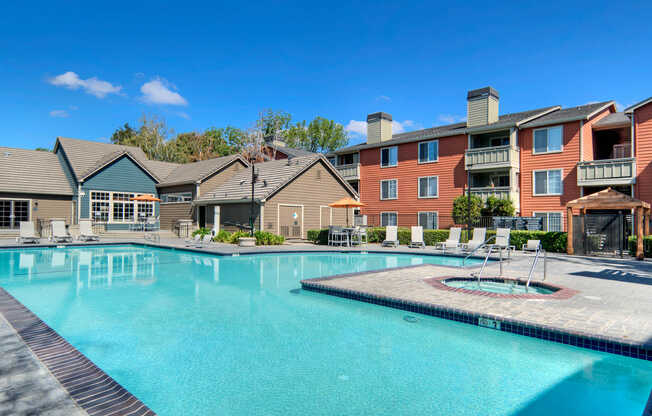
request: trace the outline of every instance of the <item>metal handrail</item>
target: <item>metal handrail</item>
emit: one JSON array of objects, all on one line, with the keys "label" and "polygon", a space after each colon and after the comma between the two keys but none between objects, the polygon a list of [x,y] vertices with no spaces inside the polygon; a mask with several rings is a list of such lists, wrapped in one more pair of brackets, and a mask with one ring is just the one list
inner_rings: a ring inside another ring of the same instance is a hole
[{"label": "metal handrail", "polygon": [[526,288],[529,287],[532,276],[533,276],[534,270],[538,262],[541,251],[542,251],[540,247],[537,247],[537,250],[536,250],[534,259],[528,275],[527,283],[526,284]]},{"label": "metal handrail", "polygon": [[480,245],[470,252],[463,260],[462,268],[463,267],[465,266],[465,261],[470,257],[477,251],[482,248],[484,248],[488,245],[486,244],[497,237],[494,235],[488,238]]},{"label": "metal handrail", "polygon": [[[488,250],[481,268],[477,275],[475,276],[477,279],[479,284],[480,282],[481,276],[485,268],[492,251],[495,246],[494,244],[490,245],[489,246],[489,250]],[[501,261],[502,263],[502,259],[501,257]]]}]

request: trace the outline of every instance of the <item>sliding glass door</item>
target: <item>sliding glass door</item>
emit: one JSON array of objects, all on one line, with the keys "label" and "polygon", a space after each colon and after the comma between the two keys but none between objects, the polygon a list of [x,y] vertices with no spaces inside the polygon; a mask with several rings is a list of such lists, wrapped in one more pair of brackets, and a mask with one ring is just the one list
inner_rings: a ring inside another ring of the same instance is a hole
[{"label": "sliding glass door", "polygon": [[18,229],[21,221],[29,221],[30,214],[29,210],[30,204],[30,200],[0,200],[0,229]]}]

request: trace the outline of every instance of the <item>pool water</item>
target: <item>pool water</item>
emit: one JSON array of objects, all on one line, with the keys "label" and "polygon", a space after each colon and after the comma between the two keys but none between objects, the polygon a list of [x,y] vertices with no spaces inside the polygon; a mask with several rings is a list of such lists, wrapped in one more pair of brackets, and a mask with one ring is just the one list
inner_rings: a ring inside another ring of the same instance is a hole
[{"label": "pool water", "polygon": [[528,287],[524,284],[513,281],[499,282],[486,280],[482,280],[479,282],[476,280],[464,280],[448,279],[443,281],[444,284],[450,287],[459,288],[469,290],[494,293],[519,295],[526,294],[551,294],[555,292],[554,290],[544,287],[532,285]]},{"label": "pool water", "polygon": [[652,386],[652,362],[587,350],[345,299],[299,290],[299,279],[341,273],[452,260],[412,255],[317,253],[220,257],[207,254],[131,246],[107,246],[92,248],[0,250],[0,284],[94,362],[160,415],[362,415],[430,414],[435,415],[641,415]]}]

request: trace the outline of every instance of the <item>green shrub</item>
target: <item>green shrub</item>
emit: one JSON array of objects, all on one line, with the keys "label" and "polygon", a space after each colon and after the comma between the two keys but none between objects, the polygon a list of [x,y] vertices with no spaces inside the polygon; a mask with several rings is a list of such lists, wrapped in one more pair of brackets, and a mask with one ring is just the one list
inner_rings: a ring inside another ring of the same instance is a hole
[{"label": "green shrub", "polygon": [[194,231],[193,230],[192,236],[200,235],[202,238],[206,235],[210,234],[212,231],[211,229],[203,227],[204,228],[200,228]]},{"label": "green shrub", "polygon": [[[455,223],[460,224],[465,224],[468,220],[468,195],[464,194],[454,198],[452,214]],[[471,195],[471,210],[470,214],[472,223],[478,220],[481,215],[481,210],[483,206],[483,202],[481,198],[475,195]]]},{"label": "green shrub", "polygon": [[217,234],[213,239],[213,241],[217,242],[228,243],[230,242],[231,233],[225,230],[220,230]]},{"label": "green shrub", "polygon": [[228,243],[234,244],[238,244],[240,238],[245,237],[251,237],[250,233],[249,232],[241,231],[238,231],[234,232],[230,235]]},{"label": "green shrub", "polygon": [[285,240],[283,236],[273,234],[269,232],[263,231],[257,231],[253,234],[256,239],[256,245],[279,245],[283,244]]},{"label": "green shrub", "polygon": [[481,216],[497,216],[510,217],[514,216],[515,208],[511,200],[512,199],[503,199],[490,195],[487,199],[484,206],[481,210]]},{"label": "green shrub", "polygon": [[318,230],[308,230],[307,233],[307,239],[312,242],[316,244],[322,245],[326,245],[328,242],[328,229],[322,229]]},{"label": "green shrub", "polygon": [[[644,237],[643,241],[644,251],[644,257],[652,257],[652,235]],[[630,236],[628,239],[628,244],[629,252],[631,256],[636,256],[637,236]]]}]

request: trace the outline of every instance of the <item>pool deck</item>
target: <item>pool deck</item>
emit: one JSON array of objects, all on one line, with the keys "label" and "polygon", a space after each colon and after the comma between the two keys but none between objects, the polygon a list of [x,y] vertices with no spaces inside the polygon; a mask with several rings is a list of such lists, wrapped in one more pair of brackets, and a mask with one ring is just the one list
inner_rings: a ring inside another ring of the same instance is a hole
[{"label": "pool deck", "polygon": [[[499,298],[439,289],[428,283],[427,279],[449,276],[467,276],[474,270],[432,265],[411,266],[403,268],[311,279],[302,282],[305,289],[319,289],[333,295],[350,297],[390,306],[385,300],[390,299],[400,302],[404,306],[409,304],[428,305],[447,311],[456,311],[472,317],[484,316],[501,321],[506,328],[515,323],[562,333],[631,345],[633,354],[624,354],[635,356],[638,347],[652,352],[652,261],[643,261],[582,257],[548,254],[546,283],[570,289],[576,292],[568,299],[514,298]],[[84,412],[78,401],[45,364],[17,327],[6,314],[0,311],[0,414],[14,414],[81,415],[94,412]],[[359,251],[355,249],[318,246],[308,243],[266,247],[243,248],[227,244],[214,244],[196,251],[226,255],[280,252],[317,251]],[[528,255],[517,255],[504,265],[503,277],[525,279],[532,257]],[[152,244],[141,239],[102,239],[103,244],[145,243],[156,246],[187,249],[182,239],[162,239],[159,244]],[[431,249],[385,248],[370,243],[368,251],[440,254]],[[495,263],[486,267],[485,276],[499,276],[499,265]],[[0,239],[0,248],[17,245],[13,239]],[[535,275],[535,280],[541,280],[543,266],[541,262]],[[109,414],[135,414],[124,411]],[[526,335],[535,335],[521,331]]]}]

